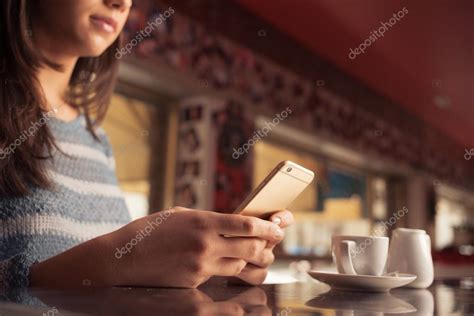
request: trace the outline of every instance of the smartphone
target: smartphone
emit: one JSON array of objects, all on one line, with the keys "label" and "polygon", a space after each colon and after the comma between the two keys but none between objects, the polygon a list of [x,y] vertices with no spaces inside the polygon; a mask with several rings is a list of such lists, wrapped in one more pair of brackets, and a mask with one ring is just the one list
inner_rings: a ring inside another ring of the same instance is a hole
[{"label": "smartphone", "polygon": [[238,214],[260,217],[258,218],[268,219],[272,213],[276,211],[285,210],[294,200],[312,181],[314,177],[313,172],[291,161],[283,161],[278,164],[260,184],[239,206],[233,213]]}]

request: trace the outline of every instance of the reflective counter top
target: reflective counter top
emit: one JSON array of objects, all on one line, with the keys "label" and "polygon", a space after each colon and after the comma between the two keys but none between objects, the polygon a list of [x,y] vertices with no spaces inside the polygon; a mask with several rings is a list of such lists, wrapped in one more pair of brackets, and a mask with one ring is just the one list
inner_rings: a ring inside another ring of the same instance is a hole
[{"label": "reflective counter top", "polygon": [[0,315],[90,315],[276,315],[285,316],[308,315],[382,315],[386,314],[413,315],[474,315],[474,277],[448,281],[436,281],[430,288],[422,290],[396,289],[386,293],[348,292],[330,290],[328,285],[309,279],[304,282],[264,285],[257,287],[233,286],[222,283],[206,284],[197,289],[122,288],[100,289],[88,288],[64,291],[40,289],[30,289],[24,293],[8,300],[4,297],[0,305]]}]

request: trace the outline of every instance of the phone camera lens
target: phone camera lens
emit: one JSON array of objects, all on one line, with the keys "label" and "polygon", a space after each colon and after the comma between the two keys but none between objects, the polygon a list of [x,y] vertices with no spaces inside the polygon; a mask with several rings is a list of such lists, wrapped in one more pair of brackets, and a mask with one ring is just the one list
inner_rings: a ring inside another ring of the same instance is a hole
[{"label": "phone camera lens", "polygon": [[287,167],[287,172],[291,172],[292,170],[292,168],[290,166],[288,169]]}]

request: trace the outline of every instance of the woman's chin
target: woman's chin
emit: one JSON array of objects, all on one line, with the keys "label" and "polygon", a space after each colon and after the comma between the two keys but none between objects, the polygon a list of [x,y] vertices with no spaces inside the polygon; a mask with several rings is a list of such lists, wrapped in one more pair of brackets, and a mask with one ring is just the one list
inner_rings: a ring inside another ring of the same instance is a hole
[{"label": "woman's chin", "polygon": [[103,54],[110,46],[114,42],[110,43],[109,42],[109,41],[106,42],[102,40],[96,40],[91,43],[84,44],[82,47],[83,47],[81,55],[83,57],[97,57]]}]

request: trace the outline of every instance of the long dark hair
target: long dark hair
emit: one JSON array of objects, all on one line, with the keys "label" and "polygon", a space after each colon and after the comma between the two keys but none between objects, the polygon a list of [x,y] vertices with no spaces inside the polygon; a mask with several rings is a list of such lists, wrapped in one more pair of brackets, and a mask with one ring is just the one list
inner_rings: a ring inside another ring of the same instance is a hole
[{"label": "long dark hair", "polygon": [[[51,158],[53,149],[57,148],[53,135],[45,124],[25,138],[25,132],[36,122],[44,121],[46,104],[41,88],[35,74],[39,67],[48,66],[60,71],[62,67],[43,57],[34,46],[34,29],[31,31],[32,19],[36,11],[34,7],[37,0],[1,0],[0,9],[0,196],[23,196],[29,193],[32,187],[49,188],[51,184],[45,168],[45,160]],[[120,36],[103,54],[97,57],[80,58],[76,64],[69,86],[68,102],[83,113],[86,119],[88,131],[98,140],[94,128],[104,119],[113,89],[118,62],[113,53],[121,46]],[[20,144],[12,149],[12,144]]]}]

